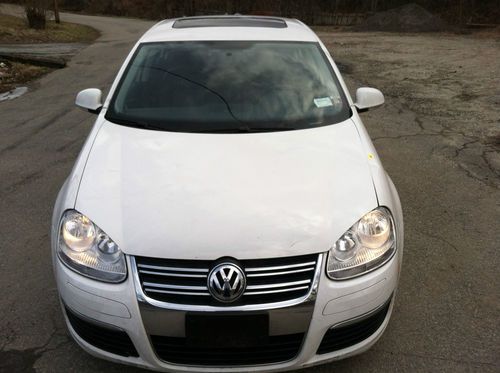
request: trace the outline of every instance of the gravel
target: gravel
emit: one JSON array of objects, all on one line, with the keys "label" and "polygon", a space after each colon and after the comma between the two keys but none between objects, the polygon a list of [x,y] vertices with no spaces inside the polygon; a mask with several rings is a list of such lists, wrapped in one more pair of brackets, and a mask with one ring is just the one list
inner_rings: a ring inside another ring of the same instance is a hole
[{"label": "gravel", "polygon": [[434,32],[445,31],[450,28],[442,19],[428,11],[419,5],[412,3],[386,11],[377,13],[369,17],[355,28],[358,31],[378,31],[401,32]]}]

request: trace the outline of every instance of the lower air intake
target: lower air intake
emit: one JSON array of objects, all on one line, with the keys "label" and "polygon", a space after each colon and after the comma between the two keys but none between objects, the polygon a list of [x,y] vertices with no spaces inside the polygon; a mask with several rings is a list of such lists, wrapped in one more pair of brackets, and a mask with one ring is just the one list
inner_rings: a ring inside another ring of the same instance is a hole
[{"label": "lower air intake", "polygon": [[290,360],[297,356],[301,346],[304,334],[300,334],[273,336],[269,337],[268,343],[257,345],[220,348],[216,346],[190,346],[185,338],[157,336],[151,336],[152,343],[158,357],[167,362],[186,365],[219,366],[234,366],[268,364],[282,362]]},{"label": "lower air intake", "polygon": [[319,354],[324,354],[340,350],[354,345],[361,342],[369,337],[377,331],[385,319],[390,306],[390,300],[374,313],[363,319],[345,326],[335,327],[326,332],[320,345],[317,352]]},{"label": "lower air intake", "polygon": [[85,320],[66,307],[66,312],[69,322],[76,333],[86,342],[102,350],[118,355],[128,357],[137,357],[139,356],[130,338],[127,333],[121,330],[115,329]]}]

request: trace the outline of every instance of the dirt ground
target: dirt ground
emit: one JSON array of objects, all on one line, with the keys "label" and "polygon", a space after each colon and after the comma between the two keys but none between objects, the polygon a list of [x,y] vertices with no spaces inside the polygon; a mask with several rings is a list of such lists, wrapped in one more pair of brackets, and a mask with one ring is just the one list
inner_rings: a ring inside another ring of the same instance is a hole
[{"label": "dirt ground", "polygon": [[14,62],[3,60],[0,56],[0,93],[9,91],[21,85],[29,82],[51,71],[51,68],[24,63]]},{"label": "dirt ground", "polygon": [[61,43],[66,42],[74,42],[89,43],[93,41],[99,36],[99,32],[93,28],[87,26],[72,23],[62,22],[58,24],[53,21],[47,21],[46,29],[42,30],[37,30],[28,28],[26,19],[23,17],[18,17],[4,14],[0,14],[0,43],[4,44],[9,43],[38,43],[57,42]]},{"label": "dirt ground", "polygon": [[[466,35],[424,33],[418,34],[336,32],[321,27],[319,35],[335,59],[355,86],[369,85],[381,89],[386,97],[385,115],[366,113],[367,120],[375,121],[371,133],[373,140],[380,143],[386,138],[396,138],[404,141],[410,137],[439,137],[441,145],[434,153],[453,161],[468,175],[496,188],[500,186],[500,30]],[[416,115],[408,115],[405,109],[408,109]],[[355,87],[350,87],[351,94],[355,94]]]},{"label": "dirt ground", "polygon": [[[22,13],[17,16],[0,13],[0,46],[12,47],[18,45],[24,46],[44,43],[43,45],[52,45],[46,43],[71,43],[79,46],[93,41],[99,37],[99,32],[95,29],[89,26],[72,23],[64,22],[57,24],[53,21],[48,21],[46,29],[42,30],[30,29]],[[12,58],[7,59],[3,58],[4,52],[0,51],[0,93],[10,91],[17,87],[24,85],[36,79],[53,70],[45,65],[47,58],[40,57],[28,59],[24,58],[16,52],[12,52]],[[33,63],[37,61],[38,59],[41,63]],[[5,53],[7,56],[11,53]]]}]

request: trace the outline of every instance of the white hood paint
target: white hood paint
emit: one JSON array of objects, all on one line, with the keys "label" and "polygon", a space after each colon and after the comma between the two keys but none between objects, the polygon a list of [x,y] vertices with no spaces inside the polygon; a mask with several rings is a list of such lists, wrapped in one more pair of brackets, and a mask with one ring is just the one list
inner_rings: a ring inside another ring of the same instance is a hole
[{"label": "white hood paint", "polygon": [[199,134],[164,132],[136,129],[105,122],[98,133],[88,159],[81,182],[75,208],[88,216],[114,239],[126,254],[179,259],[215,259],[229,255],[240,259],[287,256],[327,251],[340,235],[364,214],[378,205],[365,153],[354,123],[350,119],[339,124],[312,129],[283,132],[244,134]]}]

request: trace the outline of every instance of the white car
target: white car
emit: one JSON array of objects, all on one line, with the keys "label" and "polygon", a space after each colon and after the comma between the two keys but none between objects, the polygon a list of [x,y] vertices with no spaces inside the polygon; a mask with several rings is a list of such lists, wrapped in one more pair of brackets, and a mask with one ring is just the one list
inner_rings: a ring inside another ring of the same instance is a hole
[{"label": "white car", "polygon": [[52,226],[53,261],[63,312],[71,335],[85,351],[105,359],[162,371],[280,371],[300,368],[358,354],[370,348],[382,334],[390,318],[401,267],[403,247],[403,217],[396,189],[384,170],[357,112],[383,104],[383,95],[376,89],[360,87],[353,102],[332,58],[317,36],[299,20],[265,17],[223,16],[184,18],[159,22],[138,41],[126,60],[103,103],[98,88],[80,91],[75,104],[99,115],[71,173],[61,189],[55,205]]}]

